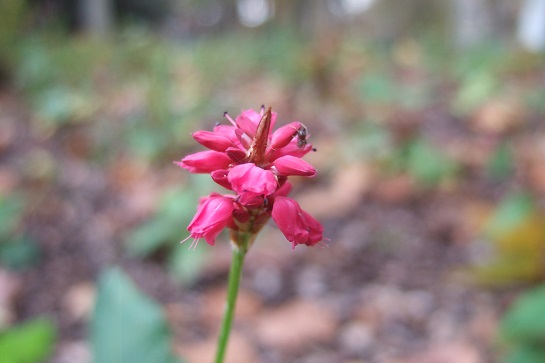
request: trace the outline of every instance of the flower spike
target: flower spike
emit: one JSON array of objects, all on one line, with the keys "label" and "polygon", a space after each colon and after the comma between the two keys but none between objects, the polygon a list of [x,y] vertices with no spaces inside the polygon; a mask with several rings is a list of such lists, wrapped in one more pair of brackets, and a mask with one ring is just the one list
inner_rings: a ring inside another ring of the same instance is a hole
[{"label": "flower spike", "polygon": [[271,107],[262,106],[260,113],[250,109],[244,111],[233,120],[226,111],[223,116],[229,121],[230,125],[217,124],[212,131],[198,131],[192,134],[194,139],[210,150],[188,155],[175,164],[193,173],[208,173],[217,184],[235,193],[235,195],[221,195],[214,193],[202,200],[195,216],[188,227],[190,235],[187,239],[194,238],[189,248],[194,249],[202,237],[209,244],[214,246],[217,235],[225,228],[230,229],[234,244],[247,249],[249,241],[253,241],[258,232],[271,216],[293,247],[300,244],[311,246],[322,243],[323,226],[306,212],[302,210],[296,201],[288,197],[292,185],[286,180],[293,175],[311,177],[316,174],[316,169],[300,158],[313,149],[307,139],[308,134],[307,127],[298,121],[290,123],[272,132],[276,117]]}]

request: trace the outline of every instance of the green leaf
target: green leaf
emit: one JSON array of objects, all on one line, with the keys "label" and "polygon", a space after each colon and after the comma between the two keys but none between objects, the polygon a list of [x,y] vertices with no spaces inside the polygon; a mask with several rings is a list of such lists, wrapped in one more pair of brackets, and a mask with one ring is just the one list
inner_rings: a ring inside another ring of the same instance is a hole
[{"label": "green leaf", "polygon": [[194,250],[189,250],[188,245],[186,244],[182,246],[176,246],[169,256],[168,264],[171,275],[178,281],[186,284],[191,283],[196,280],[206,259],[207,255],[205,248],[198,248]]},{"label": "green leaf", "polygon": [[433,185],[439,183],[456,171],[456,165],[438,150],[434,147],[421,140],[418,140],[409,145],[407,165],[408,171],[420,182],[426,185]]},{"label": "green leaf", "polygon": [[10,238],[15,231],[21,220],[24,210],[24,199],[17,195],[11,195],[9,196],[0,196],[0,238],[4,240],[10,239]]},{"label": "green leaf", "polygon": [[7,363],[37,363],[44,362],[51,354],[53,350],[56,338],[56,330],[54,325],[49,319],[43,318],[38,318],[0,333],[0,361]]},{"label": "green leaf", "polygon": [[504,143],[498,148],[492,156],[487,165],[487,171],[493,178],[501,180],[507,179],[512,174],[513,168],[513,157],[511,149],[508,145]]},{"label": "green leaf", "polygon": [[39,260],[40,254],[39,246],[32,240],[26,236],[18,236],[7,242],[0,243],[0,265],[5,266],[12,270],[22,270],[35,264]]},{"label": "green leaf", "polygon": [[518,298],[514,304],[505,314],[500,324],[500,333],[503,339],[508,342],[521,342],[529,344],[543,342],[545,341],[545,319],[542,318],[545,316],[545,284],[525,293]]},{"label": "green leaf", "polygon": [[497,239],[519,226],[533,211],[533,203],[531,197],[526,194],[518,193],[506,197],[501,203],[485,225],[484,231],[489,237]]},{"label": "green leaf", "polygon": [[136,362],[149,363],[177,363],[181,362],[173,355],[171,347],[171,334],[160,306],[148,297],[142,294],[122,271],[116,267],[103,273],[99,281],[97,299],[91,323],[90,336],[95,363],[132,363]]},{"label": "green leaf", "polygon": [[523,345],[512,351],[505,357],[502,359],[501,363],[541,363],[545,362],[545,350],[543,347],[539,347],[529,346]]},{"label": "green leaf", "polygon": [[167,191],[163,196],[155,216],[151,219],[134,230],[125,241],[129,254],[135,256],[145,256],[155,251],[161,246],[179,242],[186,233],[184,233],[185,228],[196,211],[197,200],[195,194],[189,189],[173,189]]},{"label": "green leaf", "polygon": [[385,73],[371,73],[365,75],[361,81],[359,89],[364,101],[371,103],[385,103],[392,102],[396,95],[393,83],[390,77]]},{"label": "green leaf", "polygon": [[453,107],[455,112],[463,114],[469,112],[492,96],[499,86],[497,78],[494,75],[487,71],[480,71],[478,72],[473,72],[463,78],[461,86],[456,96],[453,101]]}]

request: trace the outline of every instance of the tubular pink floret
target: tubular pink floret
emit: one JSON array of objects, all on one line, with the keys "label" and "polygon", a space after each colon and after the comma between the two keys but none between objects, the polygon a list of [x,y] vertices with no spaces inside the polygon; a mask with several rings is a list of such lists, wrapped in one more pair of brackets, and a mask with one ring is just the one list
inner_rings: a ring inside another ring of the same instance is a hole
[{"label": "tubular pink floret", "polygon": [[269,147],[274,150],[282,148],[288,145],[292,141],[298,130],[301,126],[301,122],[293,122],[280,128],[273,133],[271,138],[271,142]]},{"label": "tubular pink floret", "polygon": [[262,169],[251,163],[245,163],[247,164],[238,165],[232,168],[227,178],[231,185],[234,191],[238,194],[240,203],[244,205],[252,201],[257,197],[265,197],[273,193],[277,189],[278,183],[274,175],[271,171]]},{"label": "tubular pink floret", "polygon": [[275,200],[272,210],[272,217],[288,241],[292,242],[293,249],[297,244],[303,244],[312,246],[322,241],[323,226],[315,219],[306,212],[302,210],[298,203],[294,200],[286,197],[278,196]]},{"label": "tubular pink floret", "polygon": [[296,175],[301,176],[308,176],[310,177],[316,175],[316,170],[310,164],[303,160],[299,158],[289,155],[285,155],[275,160],[272,165],[274,166],[277,171],[279,175],[286,176]]},{"label": "tubular pink floret", "polygon": [[188,170],[193,173],[209,173],[215,170],[220,169],[227,169],[231,163],[231,159],[224,153],[215,151],[204,151],[189,155],[184,158],[179,162],[175,162],[175,164],[183,168]]},{"label": "tubular pink floret", "polygon": [[220,152],[225,152],[226,149],[233,146],[233,142],[228,138],[220,134],[214,132],[204,131],[198,131],[192,134],[192,135],[195,140],[202,145],[212,150]]}]

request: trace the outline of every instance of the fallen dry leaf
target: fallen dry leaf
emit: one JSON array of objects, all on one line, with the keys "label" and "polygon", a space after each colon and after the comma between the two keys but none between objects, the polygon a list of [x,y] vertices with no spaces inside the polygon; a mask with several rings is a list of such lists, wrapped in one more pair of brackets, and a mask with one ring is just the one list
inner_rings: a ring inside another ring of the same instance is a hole
[{"label": "fallen dry leaf", "polygon": [[401,174],[385,180],[380,181],[373,189],[373,194],[381,201],[392,204],[405,202],[413,196],[415,191],[415,180],[406,174]]},{"label": "fallen dry leaf", "polygon": [[[218,288],[206,291],[203,296],[203,306],[202,310],[204,315],[203,318],[212,329],[216,329],[219,325],[223,314],[227,292],[225,287]],[[235,309],[236,322],[241,322],[250,318],[254,317],[261,308],[262,303],[258,296],[246,290],[242,289],[239,292]]]},{"label": "fallen dry leaf", "polygon": [[258,319],[255,325],[256,333],[259,340],[264,344],[279,350],[290,351],[296,351],[308,344],[314,342],[326,342],[334,339],[337,328],[337,322],[332,312],[326,308],[315,302],[306,300],[300,300],[284,305],[274,310],[264,312]]},{"label": "fallen dry leaf", "polygon": [[430,348],[429,349],[406,358],[396,361],[396,363],[480,363],[484,362],[477,349],[471,344],[463,342],[453,342],[450,343]]},{"label": "fallen dry leaf", "polygon": [[524,119],[524,109],[522,104],[518,100],[511,98],[506,99],[493,99],[486,102],[476,111],[472,118],[472,127],[478,132],[490,134],[502,134],[510,131],[520,126]]},{"label": "fallen dry leaf", "polygon": [[87,320],[91,313],[94,306],[96,291],[94,284],[87,282],[79,283],[71,287],[65,294],[63,298],[63,305],[66,310],[73,320]]},{"label": "fallen dry leaf", "polygon": [[339,168],[337,173],[329,186],[310,189],[306,192],[299,195],[297,199],[301,205],[305,210],[312,211],[312,215],[318,219],[326,217],[337,217],[345,215],[358,206],[364,193],[369,189],[373,178],[371,168],[365,164],[360,163],[344,166]]}]

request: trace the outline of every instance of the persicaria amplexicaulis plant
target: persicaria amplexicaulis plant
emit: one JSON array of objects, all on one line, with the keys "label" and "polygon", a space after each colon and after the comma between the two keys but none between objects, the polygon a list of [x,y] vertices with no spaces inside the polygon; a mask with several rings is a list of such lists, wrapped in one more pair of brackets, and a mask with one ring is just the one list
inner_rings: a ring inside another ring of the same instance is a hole
[{"label": "persicaria amplexicaulis plant", "polygon": [[287,197],[292,187],[287,178],[293,175],[313,177],[317,170],[300,158],[312,150],[312,145],[306,142],[306,128],[299,122],[292,122],[271,133],[277,116],[270,108],[266,111],[262,108],[261,113],[251,110],[244,111],[233,120],[226,112],[225,116],[231,125],[216,125],[213,131],[198,131],[193,134],[195,140],[211,150],[188,155],[176,164],[194,173],[209,173],[215,182],[231,191],[237,195],[222,195],[215,193],[201,199],[198,211],[188,227],[189,237],[194,239],[194,248],[199,239],[204,238],[208,244],[214,245],[217,236],[225,227],[230,229],[233,242],[239,244],[236,234],[247,233],[255,236],[271,216],[287,239],[292,243],[292,248],[300,244],[312,246],[322,241],[323,226],[300,207],[296,201]]},{"label": "persicaria amplexicaulis plant", "polygon": [[299,244],[310,246],[323,243],[323,225],[302,209],[296,201],[288,197],[292,187],[287,178],[293,175],[312,177],[317,171],[308,163],[300,158],[315,149],[307,141],[307,128],[299,122],[292,122],[272,132],[277,116],[270,108],[266,111],[262,105],[261,112],[245,110],[233,120],[226,112],[224,115],[231,125],[217,124],[212,131],[198,131],[193,134],[194,139],[210,150],[188,155],[176,164],[193,173],[209,173],[215,182],[233,192],[233,194],[223,194],[214,193],[201,199],[197,212],[187,228],[191,235],[183,241],[193,238],[192,248],[195,248],[199,240],[204,238],[208,244],[213,246],[219,233],[225,228],[229,228],[233,249],[233,261],[230,272],[227,305],[220,333],[215,363],[222,362],[224,356],[235,304],[244,256],[261,229],[271,217],[294,249]]}]

